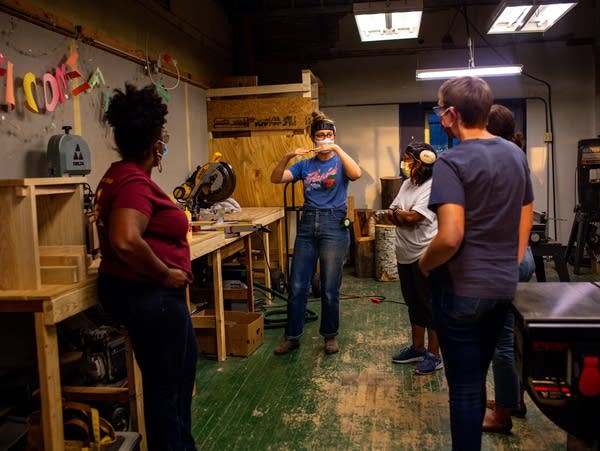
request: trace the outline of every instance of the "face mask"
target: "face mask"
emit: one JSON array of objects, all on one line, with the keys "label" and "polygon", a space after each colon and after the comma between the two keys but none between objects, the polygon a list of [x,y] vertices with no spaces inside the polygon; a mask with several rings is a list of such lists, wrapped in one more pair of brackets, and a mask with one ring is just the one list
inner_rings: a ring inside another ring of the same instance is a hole
[{"label": "face mask", "polygon": [[315,142],[317,146],[327,145],[331,145],[334,144],[334,140],[333,138],[329,139],[326,138],[321,140],[316,140]]},{"label": "face mask", "polygon": [[410,178],[411,174],[411,166],[404,161],[402,161],[401,164],[401,171],[403,175],[407,178]]},{"label": "face mask", "polygon": [[160,142],[162,144],[161,157],[165,158],[164,157],[168,154],[168,148],[166,143],[161,140],[157,141]]}]

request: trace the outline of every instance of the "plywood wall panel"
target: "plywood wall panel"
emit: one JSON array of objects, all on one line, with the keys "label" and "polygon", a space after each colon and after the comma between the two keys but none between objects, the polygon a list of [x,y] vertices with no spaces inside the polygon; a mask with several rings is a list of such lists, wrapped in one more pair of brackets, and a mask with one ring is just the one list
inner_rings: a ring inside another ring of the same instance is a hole
[{"label": "plywood wall panel", "polygon": [[[235,172],[237,181],[236,188],[232,197],[243,207],[270,207],[283,205],[283,194],[284,184],[271,184],[270,177],[271,173],[287,152],[299,147],[312,148],[313,144],[307,135],[261,135],[252,137],[238,138],[226,138],[210,139],[209,146],[211,152],[220,152],[222,156],[221,160],[231,164]],[[302,205],[303,201],[301,184],[297,182],[294,186],[296,197],[296,205]],[[288,190],[288,196],[291,200],[291,190]],[[290,164],[294,163],[298,159],[293,159]]]}]

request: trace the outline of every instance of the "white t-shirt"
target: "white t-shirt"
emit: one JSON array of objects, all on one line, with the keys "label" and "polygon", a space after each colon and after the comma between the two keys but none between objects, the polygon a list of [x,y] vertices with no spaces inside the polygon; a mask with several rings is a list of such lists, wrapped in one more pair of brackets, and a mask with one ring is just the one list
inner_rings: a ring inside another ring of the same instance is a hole
[{"label": "white t-shirt", "polygon": [[412,210],[421,214],[425,218],[411,226],[396,226],[396,254],[397,262],[401,264],[408,264],[414,262],[424,253],[426,248],[437,232],[437,215],[428,208],[432,180],[431,178],[419,186],[413,184],[410,179],[405,180],[400,189],[396,197],[390,206],[392,209],[396,207],[407,211]]}]

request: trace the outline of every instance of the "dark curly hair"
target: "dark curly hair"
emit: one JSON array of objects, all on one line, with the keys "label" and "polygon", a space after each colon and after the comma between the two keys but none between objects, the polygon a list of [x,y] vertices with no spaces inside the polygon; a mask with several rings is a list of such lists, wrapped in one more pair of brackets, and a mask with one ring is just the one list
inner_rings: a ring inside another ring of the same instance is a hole
[{"label": "dark curly hair", "polygon": [[163,126],[166,122],[165,116],[169,113],[167,107],[163,102],[153,84],[140,89],[126,82],[124,92],[116,88],[105,115],[105,120],[112,126],[115,141],[119,153],[124,160],[140,161],[148,156],[154,143],[161,138]]}]

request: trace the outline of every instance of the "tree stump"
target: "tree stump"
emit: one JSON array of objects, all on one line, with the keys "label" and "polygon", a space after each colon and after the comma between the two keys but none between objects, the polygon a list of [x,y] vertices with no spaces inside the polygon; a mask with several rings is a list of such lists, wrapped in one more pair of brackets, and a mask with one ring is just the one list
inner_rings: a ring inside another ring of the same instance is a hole
[{"label": "tree stump", "polygon": [[393,201],[398,193],[401,186],[403,182],[402,178],[398,176],[394,176],[390,177],[380,177],[381,187],[381,209],[388,209],[390,205]]},{"label": "tree stump", "polygon": [[355,238],[355,254],[354,256],[355,272],[356,277],[361,278],[373,278],[375,275],[375,238],[367,236],[368,237],[359,237]]},{"label": "tree stump", "polygon": [[388,225],[378,224],[376,225],[375,238],[375,271],[376,279],[380,281],[394,281],[399,279],[397,268],[395,250],[395,225]]}]

